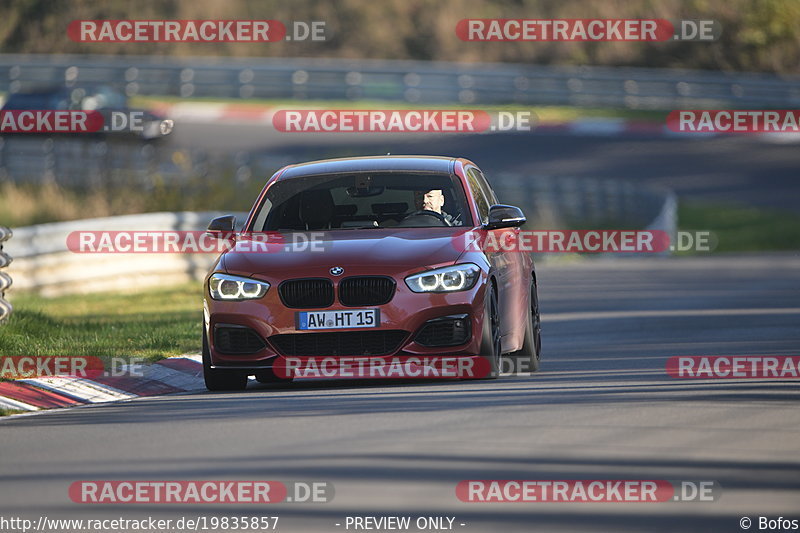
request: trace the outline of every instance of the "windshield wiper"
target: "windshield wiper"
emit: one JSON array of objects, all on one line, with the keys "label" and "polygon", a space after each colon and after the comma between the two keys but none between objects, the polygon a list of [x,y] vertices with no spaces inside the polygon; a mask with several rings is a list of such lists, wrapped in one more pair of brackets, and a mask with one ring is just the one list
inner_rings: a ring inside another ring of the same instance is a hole
[{"label": "windshield wiper", "polygon": [[349,227],[331,228],[330,231],[347,230],[373,229],[384,229],[380,226],[358,226],[354,227]]}]

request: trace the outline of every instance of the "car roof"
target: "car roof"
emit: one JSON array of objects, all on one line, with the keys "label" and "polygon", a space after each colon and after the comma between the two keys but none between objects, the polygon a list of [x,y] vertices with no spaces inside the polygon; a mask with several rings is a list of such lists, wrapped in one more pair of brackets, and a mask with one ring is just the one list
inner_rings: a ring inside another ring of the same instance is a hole
[{"label": "car roof", "polygon": [[312,175],[348,173],[355,172],[427,172],[448,174],[452,173],[455,158],[438,156],[393,156],[387,155],[385,156],[356,157],[322,160],[287,166],[280,176],[280,180]]}]

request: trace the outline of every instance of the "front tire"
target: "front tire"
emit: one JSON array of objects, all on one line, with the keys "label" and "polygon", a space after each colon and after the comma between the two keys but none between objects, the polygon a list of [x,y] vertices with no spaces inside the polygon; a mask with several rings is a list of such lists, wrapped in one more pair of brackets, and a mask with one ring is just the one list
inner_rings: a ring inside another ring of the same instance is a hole
[{"label": "front tire", "polygon": [[489,371],[487,375],[482,377],[485,379],[496,379],[500,376],[502,357],[499,312],[498,297],[493,285],[490,284],[487,288],[480,349],[480,355],[488,364]]},{"label": "front tire", "polygon": [[510,354],[513,359],[514,367],[517,373],[521,373],[528,372],[532,373],[538,371],[540,367],[541,343],[541,323],[540,319],[537,287],[535,282],[531,282],[530,298],[525,328],[525,333],[522,348]]},{"label": "front tire", "polygon": [[202,353],[204,382],[206,387],[209,391],[240,391],[246,389],[248,375],[241,371],[225,370],[211,368],[211,362],[210,353],[207,336],[205,330],[203,332],[203,349]]}]

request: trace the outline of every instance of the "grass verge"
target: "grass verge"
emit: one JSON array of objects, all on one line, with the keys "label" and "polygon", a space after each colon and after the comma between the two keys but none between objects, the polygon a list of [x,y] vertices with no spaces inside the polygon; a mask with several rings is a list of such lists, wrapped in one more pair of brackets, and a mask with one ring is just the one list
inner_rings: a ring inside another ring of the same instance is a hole
[{"label": "grass verge", "polygon": [[710,230],[716,237],[717,245],[713,252],[746,252],[800,250],[800,215],[790,212],[752,207],[741,207],[721,205],[709,205],[680,202],[678,211],[679,229],[689,231],[701,231]]},{"label": "grass verge", "polygon": [[149,290],[127,294],[105,293],[48,298],[26,293],[9,293],[8,296],[14,306],[14,311],[6,324],[0,327],[0,356],[65,356],[134,357],[152,361],[168,356],[199,351],[202,316],[201,283],[194,283],[161,290]]},{"label": "grass verge", "polygon": [[249,211],[253,201],[258,195],[266,178],[259,180],[255,179],[246,184],[237,184],[224,176],[216,180],[206,180],[188,184],[162,182],[148,190],[135,186],[110,186],[101,188],[79,189],[61,186],[55,183],[31,184],[0,183],[0,224],[12,228],[36,224],[101,217],[164,211],[193,211],[214,210]]}]

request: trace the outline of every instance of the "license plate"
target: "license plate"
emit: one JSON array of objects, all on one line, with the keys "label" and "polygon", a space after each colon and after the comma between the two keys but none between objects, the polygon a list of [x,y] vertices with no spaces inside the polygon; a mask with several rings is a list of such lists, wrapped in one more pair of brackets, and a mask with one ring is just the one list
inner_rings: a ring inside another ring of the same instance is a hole
[{"label": "license plate", "polygon": [[296,316],[297,330],[303,330],[334,329],[357,328],[372,328],[380,326],[380,318],[379,309],[352,309],[352,310],[318,311],[297,312]]}]

